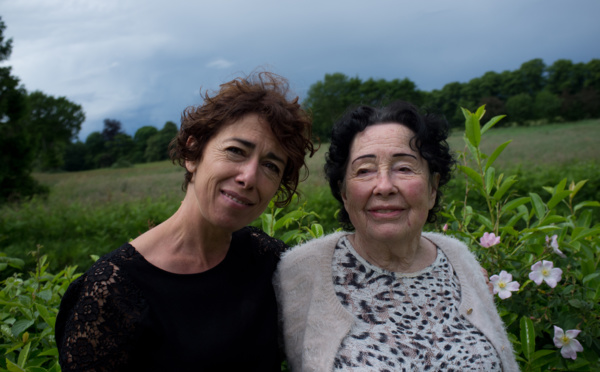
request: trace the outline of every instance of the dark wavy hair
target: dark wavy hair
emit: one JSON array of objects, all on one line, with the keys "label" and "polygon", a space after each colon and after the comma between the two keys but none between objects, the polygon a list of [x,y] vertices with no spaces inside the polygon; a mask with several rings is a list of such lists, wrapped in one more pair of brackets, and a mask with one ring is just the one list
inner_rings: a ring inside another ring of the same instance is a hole
[{"label": "dark wavy hair", "polygon": [[357,133],[364,131],[366,127],[377,124],[388,123],[397,123],[411,129],[414,135],[410,142],[411,148],[419,153],[429,166],[430,175],[438,173],[440,178],[434,207],[429,211],[427,222],[436,222],[437,214],[441,208],[440,201],[443,195],[440,189],[449,182],[453,168],[456,162],[450,151],[447,141],[449,130],[449,124],[443,117],[428,113],[422,114],[417,107],[410,103],[402,101],[396,101],[384,107],[359,106],[349,110],[333,125],[329,150],[326,156],[325,172],[332,194],[341,204],[341,210],[338,216],[339,221],[343,227],[350,230],[354,229],[344,206],[341,194],[352,142]]},{"label": "dark wavy hair", "polygon": [[[221,85],[219,90],[212,95],[205,91],[203,104],[186,108],[182,114],[180,130],[169,146],[169,153],[172,160],[185,168],[185,161],[197,162],[201,159],[206,144],[226,125],[234,122],[249,114],[258,114],[270,127],[288,157],[278,192],[277,206],[286,206],[292,199],[293,195],[297,193],[297,187],[300,180],[300,172],[303,167],[307,178],[308,170],[305,161],[305,155],[313,156],[315,149],[311,139],[312,120],[306,111],[301,108],[298,97],[287,99],[290,93],[288,81],[279,75],[262,71],[238,78]],[[186,170],[184,183],[182,187],[185,192],[193,174]],[[196,146],[187,146],[189,136],[196,140]]]}]

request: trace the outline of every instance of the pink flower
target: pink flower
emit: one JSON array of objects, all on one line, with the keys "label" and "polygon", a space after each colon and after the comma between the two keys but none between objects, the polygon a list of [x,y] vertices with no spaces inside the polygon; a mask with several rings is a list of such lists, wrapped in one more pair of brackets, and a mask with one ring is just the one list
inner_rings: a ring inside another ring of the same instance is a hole
[{"label": "pink flower", "polygon": [[511,297],[512,293],[511,292],[519,290],[520,285],[517,281],[512,281],[512,275],[507,273],[506,271],[502,270],[499,275],[494,275],[490,277],[490,281],[493,285],[493,293],[498,294],[499,298],[504,299]]},{"label": "pink flower", "polygon": [[481,238],[480,239],[480,243],[483,247],[488,248],[497,244],[500,242],[500,237],[496,237],[494,233],[491,233],[485,232]]},{"label": "pink flower", "polygon": [[552,288],[556,287],[557,283],[561,280],[562,270],[559,268],[553,268],[553,263],[550,261],[537,261],[535,264],[531,266],[531,271],[528,277],[533,281],[538,285],[539,285],[544,281]]},{"label": "pink flower", "polygon": [[548,247],[551,247],[556,254],[563,258],[566,258],[566,254],[565,256],[559,249],[558,241],[557,240],[558,236],[554,234],[551,238],[547,236],[546,237],[546,243]]},{"label": "pink flower", "polygon": [[574,360],[577,358],[577,352],[582,352],[583,348],[578,340],[575,339],[581,331],[579,330],[567,330],[565,333],[561,327],[554,326],[554,336],[553,340],[556,347],[561,349],[561,355],[565,358],[570,358]]},{"label": "pink flower", "polygon": [[447,228],[449,228],[447,223],[443,226],[442,230],[445,232],[449,229]]}]

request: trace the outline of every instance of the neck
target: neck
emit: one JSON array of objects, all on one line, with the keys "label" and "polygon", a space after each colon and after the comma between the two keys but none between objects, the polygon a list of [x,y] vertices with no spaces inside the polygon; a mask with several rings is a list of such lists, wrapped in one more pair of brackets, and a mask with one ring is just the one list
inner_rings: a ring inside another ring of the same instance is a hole
[{"label": "neck", "polygon": [[366,260],[374,265],[386,270],[395,272],[410,273],[418,271],[423,269],[430,265],[435,260],[437,253],[434,245],[428,240],[420,236],[409,243],[402,244],[397,242],[383,244],[365,239],[359,234],[349,235],[350,241],[357,253]]},{"label": "neck", "polygon": [[216,266],[225,258],[231,242],[232,232],[206,226],[201,223],[201,219],[193,205],[184,199],[180,207],[175,214],[161,224],[155,227],[134,240],[131,243],[145,259],[154,265],[166,271],[183,274],[203,272]]}]

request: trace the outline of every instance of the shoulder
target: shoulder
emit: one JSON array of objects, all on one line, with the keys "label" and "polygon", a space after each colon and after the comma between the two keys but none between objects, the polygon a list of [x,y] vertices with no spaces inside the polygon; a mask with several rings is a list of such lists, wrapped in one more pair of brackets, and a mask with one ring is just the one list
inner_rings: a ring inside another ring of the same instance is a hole
[{"label": "shoulder", "polygon": [[430,240],[437,246],[443,250],[445,254],[454,256],[455,255],[462,256],[471,257],[475,259],[468,247],[465,243],[452,236],[434,232],[424,232],[422,236]]},{"label": "shoulder", "polygon": [[294,266],[304,261],[313,261],[317,262],[327,257],[330,257],[339,239],[343,236],[349,234],[348,232],[335,232],[319,238],[314,239],[292,248],[283,254],[280,266],[285,267],[290,266]]},{"label": "shoulder", "polygon": [[239,244],[249,246],[252,250],[261,255],[266,255],[275,256],[278,260],[281,255],[288,247],[283,241],[270,236],[260,229],[252,226],[247,226],[233,233],[233,237],[232,238],[235,244]]},{"label": "shoulder", "polygon": [[129,261],[137,259],[138,255],[133,247],[128,244],[126,244],[114,251],[113,251],[102,257],[95,263],[81,276],[71,283],[64,295],[61,302],[60,309],[64,316],[67,312],[76,311],[78,308],[91,302],[95,304],[115,301],[118,308],[118,302],[124,302],[128,303],[137,302],[141,302],[140,294],[126,273],[126,268]]}]

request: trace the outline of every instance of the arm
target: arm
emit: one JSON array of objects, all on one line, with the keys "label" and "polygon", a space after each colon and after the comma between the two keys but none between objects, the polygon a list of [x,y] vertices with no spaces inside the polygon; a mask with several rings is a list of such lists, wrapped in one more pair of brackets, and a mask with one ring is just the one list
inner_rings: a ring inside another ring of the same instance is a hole
[{"label": "arm", "polygon": [[62,301],[56,324],[56,339],[59,352],[59,361],[63,371],[118,371],[127,365],[133,338],[135,334],[135,326],[140,316],[142,300],[136,290],[127,284],[116,265],[107,261],[99,261],[88,272],[69,287]]}]

